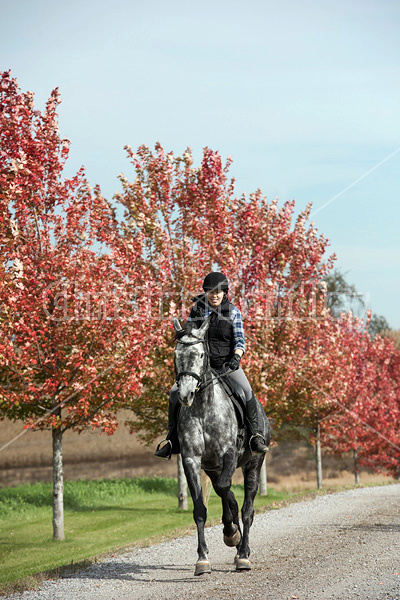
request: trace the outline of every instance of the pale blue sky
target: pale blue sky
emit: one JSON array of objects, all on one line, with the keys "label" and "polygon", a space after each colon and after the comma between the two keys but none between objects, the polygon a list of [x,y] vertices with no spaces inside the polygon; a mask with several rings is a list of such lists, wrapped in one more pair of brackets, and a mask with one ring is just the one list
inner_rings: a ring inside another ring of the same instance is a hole
[{"label": "pale blue sky", "polygon": [[[23,90],[33,90],[40,109],[54,87],[59,86],[63,101],[59,109],[61,134],[72,141],[68,171],[70,175],[84,163],[90,183],[99,185],[109,199],[119,187],[118,173],[132,174],[123,146],[153,145],[157,141],[179,155],[189,145],[198,160],[205,145],[235,159],[230,172],[237,180],[237,194],[261,188],[270,200],[277,196],[281,202],[295,197],[298,213],[309,201],[313,201],[316,227],[331,239],[331,249],[338,254],[337,264],[361,293],[370,293],[370,308],[386,317],[392,327],[400,328],[399,300],[400,296],[399,190],[400,151],[375,168],[400,147],[400,46],[399,42],[400,2],[386,0],[286,1],[204,1],[197,3],[151,0],[147,2],[90,0],[0,0],[1,17],[0,70],[11,69]],[[346,191],[341,192],[366,175]]]}]

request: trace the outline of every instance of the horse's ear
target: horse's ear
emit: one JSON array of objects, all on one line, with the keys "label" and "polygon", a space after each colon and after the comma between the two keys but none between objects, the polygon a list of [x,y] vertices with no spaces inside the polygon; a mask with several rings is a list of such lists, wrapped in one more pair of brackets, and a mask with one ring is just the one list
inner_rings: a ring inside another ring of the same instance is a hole
[{"label": "horse's ear", "polygon": [[176,332],[182,331],[182,328],[178,318],[177,317],[173,317],[173,326]]},{"label": "horse's ear", "polygon": [[206,333],[209,327],[211,319],[211,314],[210,316],[206,318],[204,322],[198,330],[196,330],[196,337],[199,337],[204,339]]}]

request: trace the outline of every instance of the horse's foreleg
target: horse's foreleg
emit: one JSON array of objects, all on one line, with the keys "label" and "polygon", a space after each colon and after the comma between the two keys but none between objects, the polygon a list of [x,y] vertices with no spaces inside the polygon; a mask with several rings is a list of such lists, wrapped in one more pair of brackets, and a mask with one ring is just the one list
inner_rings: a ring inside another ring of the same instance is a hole
[{"label": "horse's foreleg", "polygon": [[251,564],[249,558],[250,554],[249,537],[250,530],[254,517],[254,501],[258,488],[260,471],[264,457],[260,456],[252,460],[243,467],[245,496],[242,510],[243,536],[239,547],[237,556],[235,560],[237,570],[247,570],[251,569]]},{"label": "horse's foreleg", "polygon": [[182,460],[185,473],[194,506],[193,515],[197,527],[198,537],[198,559],[195,570],[195,575],[199,575],[211,572],[211,567],[208,558],[208,548],[206,544],[204,530],[207,517],[207,510],[205,505],[203,499],[200,475],[200,459],[182,456]]},{"label": "horse's foreleg", "polygon": [[221,498],[223,511],[222,516],[224,540],[225,544],[229,546],[237,546],[241,538],[241,534],[239,524],[239,512],[237,503],[234,495],[230,488],[232,484],[232,477],[236,468],[237,460],[237,456],[234,450],[227,452],[224,457],[222,470],[220,474],[216,474],[212,472],[208,473],[216,492]]}]

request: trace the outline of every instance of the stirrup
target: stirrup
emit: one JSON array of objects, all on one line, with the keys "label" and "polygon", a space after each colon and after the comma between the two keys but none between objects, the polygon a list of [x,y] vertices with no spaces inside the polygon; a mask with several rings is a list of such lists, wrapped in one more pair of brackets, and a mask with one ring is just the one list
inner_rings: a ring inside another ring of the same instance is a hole
[{"label": "stirrup", "polygon": [[[269,447],[265,444],[265,442],[264,438],[261,433],[255,433],[250,437],[249,444],[250,450],[252,454],[256,455],[260,455],[264,454],[269,451]],[[255,450],[253,450],[252,445],[253,438],[256,441],[259,437],[262,443],[259,442],[258,447],[259,445],[259,449]]]},{"label": "stirrup", "polygon": [[[156,456],[160,458],[164,458],[170,460],[171,458],[173,448],[171,440],[170,440],[166,438],[159,443],[156,450],[155,455]],[[160,447],[163,442],[167,442],[168,444],[167,444],[161,448]],[[169,448],[168,445],[169,444]]]}]

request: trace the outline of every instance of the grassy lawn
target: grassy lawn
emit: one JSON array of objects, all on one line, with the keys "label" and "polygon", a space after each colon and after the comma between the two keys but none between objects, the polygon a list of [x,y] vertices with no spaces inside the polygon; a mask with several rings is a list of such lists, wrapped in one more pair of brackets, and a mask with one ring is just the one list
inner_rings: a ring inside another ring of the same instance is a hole
[{"label": "grassy lawn", "polygon": [[[51,485],[43,483],[29,484],[12,488],[0,488],[0,593],[31,585],[30,576],[103,555],[134,544],[147,545],[175,535],[180,535],[195,527],[192,516],[192,504],[189,498],[189,511],[182,511],[177,509],[177,480],[153,477],[149,478],[103,480],[99,481],[66,481],[64,494],[65,516],[65,542],[52,541],[52,528]],[[262,510],[278,505],[294,495],[269,489],[267,497],[256,496],[255,509]],[[208,524],[219,523],[221,514],[221,501],[212,491],[208,506]],[[243,486],[237,485],[233,487],[240,508],[243,500]]]}]

